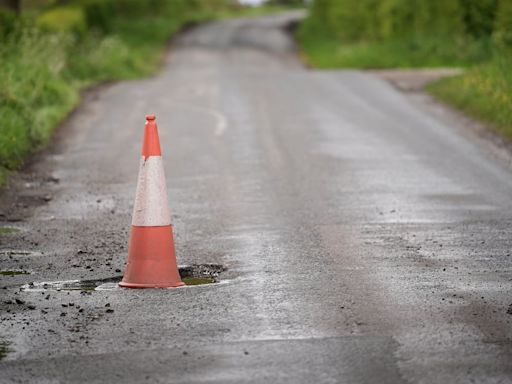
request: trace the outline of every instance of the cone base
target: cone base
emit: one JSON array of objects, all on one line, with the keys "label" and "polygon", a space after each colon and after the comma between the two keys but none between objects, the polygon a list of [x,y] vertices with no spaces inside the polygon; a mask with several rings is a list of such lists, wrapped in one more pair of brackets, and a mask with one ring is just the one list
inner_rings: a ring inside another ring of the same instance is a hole
[{"label": "cone base", "polygon": [[132,226],[129,247],[129,254],[124,276],[119,286],[126,288],[170,288],[182,286],[184,285],[178,272],[176,261],[172,229],[171,225],[166,226],[148,227]]},{"label": "cone base", "polygon": [[124,282],[120,282],[118,286],[125,288],[141,288],[139,289],[146,288],[175,288],[180,287],[185,285],[183,282],[177,283],[173,285],[147,284],[140,284]]}]

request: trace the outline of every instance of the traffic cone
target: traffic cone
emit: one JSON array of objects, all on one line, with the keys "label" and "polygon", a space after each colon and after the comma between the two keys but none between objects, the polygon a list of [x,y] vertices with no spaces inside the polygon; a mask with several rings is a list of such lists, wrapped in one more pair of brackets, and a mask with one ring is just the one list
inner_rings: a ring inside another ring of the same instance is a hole
[{"label": "traffic cone", "polygon": [[128,261],[123,278],[119,285],[128,288],[165,288],[176,287],[184,285],[179,276],[176,260],[173,233],[168,205],[166,183],[162,160],[157,127],[154,115],[147,115],[144,133],[144,139],[132,220],[132,225],[128,253]]}]

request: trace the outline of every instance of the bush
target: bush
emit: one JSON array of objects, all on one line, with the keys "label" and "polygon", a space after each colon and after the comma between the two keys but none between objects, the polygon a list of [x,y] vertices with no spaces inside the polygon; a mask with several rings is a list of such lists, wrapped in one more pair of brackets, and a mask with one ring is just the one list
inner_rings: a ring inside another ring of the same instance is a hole
[{"label": "bush", "polygon": [[9,34],[15,29],[17,18],[15,13],[6,9],[1,9],[0,7],[0,39],[5,39],[8,34]]},{"label": "bush", "polygon": [[512,50],[512,1],[508,0],[500,0],[494,26],[494,32],[493,36],[496,42],[500,49],[508,50]]},{"label": "bush", "polygon": [[86,23],[84,14],[81,8],[71,7],[61,7],[57,8],[54,8],[42,13],[36,20],[36,25],[40,28],[45,31],[61,33],[72,33],[79,36],[85,35],[86,30]]},{"label": "bush", "polygon": [[313,64],[322,62],[321,66],[362,66],[366,67],[409,66],[432,66],[469,65],[475,62],[488,61],[493,53],[493,41],[491,37],[494,29],[494,41],[501,41],[503,45],[512,46],[512,0],[314,0],[309,15],[297,31],[297,36],[305,51],[307,59]]},{"label": "bush", "polygon": [[109,0],[88,0],[83,3],[83,8],[85,15],[87,26],[91,29],[95,29],[102,33],[108,33],[112,31],[113,27],[113,21],[115,17],[115,11],[116,11],[114,2]]},{"label": "bush", "polygon": [[492,35],[494,27],[494,22],[496,15],[498,2],[495,0],[465,0],[463,3],[463,15],[465,28],[465,32],[467,35],[477,39],[482,38],[486,38]]}]

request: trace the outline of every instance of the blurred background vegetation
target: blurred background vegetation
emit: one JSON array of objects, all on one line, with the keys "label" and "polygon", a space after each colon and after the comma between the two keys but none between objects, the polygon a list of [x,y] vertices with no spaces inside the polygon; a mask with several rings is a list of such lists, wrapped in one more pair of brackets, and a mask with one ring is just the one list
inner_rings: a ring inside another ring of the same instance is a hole
[{"label": "blurred background vegetation", "polygon": [[428,90],[440,98],[462,109],[472,115],[491,123],[498,132],[512,138],[512,0],[315,0],[310,3],[309,17],[299,27],[297,34],[305,60],[314,67],[327,68],[345,67],[366,68],[459,67],[468,68],[462,75],[441,80],[428,86]]},{"label": "blurred background vegetation", "polygon": [[235,15],[245,11],[236,0],[0,0],[0,185],[4,180],[7,172],[20,166],[27,155],[46,144],[55,128],[79,102],[81,89],[108,80],[128,79],[151,74],[157,69],[166,45],[172,35],[185,25],[213,18]]}]

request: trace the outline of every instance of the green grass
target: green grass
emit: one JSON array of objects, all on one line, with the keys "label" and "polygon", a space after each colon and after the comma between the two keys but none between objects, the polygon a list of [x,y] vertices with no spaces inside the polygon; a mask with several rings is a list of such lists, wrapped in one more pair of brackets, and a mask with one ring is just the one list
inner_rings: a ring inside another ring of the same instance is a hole
[{"label": "green grass", "polygon": [[478,62],[485,61],[489,54],[490,46],[486,41],[458,41],[440,38],[428,38],[404,40],[388,40],[377,42],[342,42],[331,37],[309,31],[303,31],[299,29],[297,35],[304,61],[311,66],[319,68],[396,68],[441,67],[452,66],[463,67]]},{"label": "green grass", "polygon": [[442,100],[453,105],[469,115],[485,122],[490,123],[496,132],[504,136],[512,139],[512,75],[509,70],[512,66],[512,61],[502,58],[474,68],[459,76],[443,79],[437,82],[430,84],[427,88],[430,93]]}]

